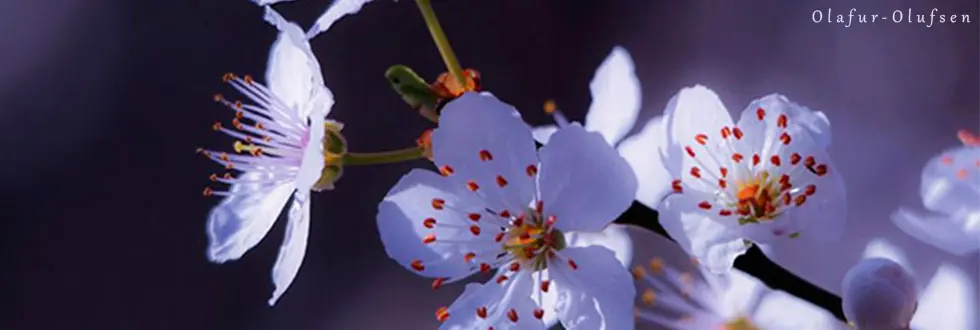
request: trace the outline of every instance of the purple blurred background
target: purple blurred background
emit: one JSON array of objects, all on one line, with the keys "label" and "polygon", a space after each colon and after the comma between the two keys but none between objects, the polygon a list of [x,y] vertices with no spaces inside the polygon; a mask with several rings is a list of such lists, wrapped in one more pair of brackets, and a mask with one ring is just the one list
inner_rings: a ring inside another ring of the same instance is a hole
[{"label": "purple blurred background", "polygon": [[[434,309],[450,302],[462,287],[454,284],[432,293],[428,281],[403,270],[385,256],[373,220],[377,203],[402,174],[422,163],[348,169],[335,191],[315,195],[309,250],[299,276],[275,309],[265,306],[272,289],[269,274],[284,229],[281,223],[243,260],[219,266],[206,262],[204,224],[207,209],[218,200],[200,197],[208,175],[220,167],[193,153],[198,146],[229,147],[231,142],[208,128],[216,120],[229,120],[227,111],[210,101],[212,93],[231,93],[219,80],[225,71],[262,76],[275,29],[263,22],[261,9],[247,1],[12,0],[0,2],[0,141],[4,154],[0,169],[1,199],[5,208],[0,250],[5,264],[0,275],[0,298],[5,300],[1,329],[414,329],[435,327]],[[631,51],[643,88],[645,119],[660,113],[667,100],[682,87],[700,83],[716,90],[730,109],[737,112],[752,99],[775,91],[828,115],[833,125],[832,156],[847,182],[851,225],[844,240],[836,246],[787,251],[790,269],[835,293],[845,270],[859,259],[869,241],[879,236],[904,249],[918,279],[925,284],[942,262],[958,265],[977,282],[977,254],[957,258],[901,233],[887,218],[899,206],[919,207],[919,173],[930,156],[956,144],[955,130],[979,128],[980,14],[977,1],[790,1],[682,1],[436,0],[434,5],[463,65],[481,70],[486,88],[520,108],[529,122],[543,125],[542,101],[554,97],[571,118],[581,120],[590,101],[588,84],[594,71],[615,44]],[[408,146],[429,123],[406,108],[381,77],[389,64],[404,63],[430,78],[445,70],[414,3],[377,0],[311,42],[336,99],[331,117],[347,124],[346,135],[354,151],[388,150]],[[812,23],[811,12],[829,7],[840,13],[852,8],[889,15],[896,8],[972,15],[970,24],[934,25],[883,23],[850,26]],[[284,16],[308,27],[329,4],[327,0],[303,0],[276,6]]]}]

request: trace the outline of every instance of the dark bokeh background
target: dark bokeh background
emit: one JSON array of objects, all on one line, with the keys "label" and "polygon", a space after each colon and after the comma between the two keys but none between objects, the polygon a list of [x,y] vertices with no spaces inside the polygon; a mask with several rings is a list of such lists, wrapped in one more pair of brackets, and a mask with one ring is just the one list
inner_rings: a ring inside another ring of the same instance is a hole
[{"label": "dark bokeh background", "polygon": [[[208,175],[219,167],[193,153],[198,146],[221,147],[231,142],[208,128],[214,120],[227,120],[230,113],[211,102],[213,92],[231,93],[219,80],[226,71],[263,76],[268,49],[277,32],[261,20],[262,10],[247,1],[12,0],[0,2],[0,179],[3,225],[0,297],[5,300],[0,329],[432,329],[435,307],[449,303],[462,287],[452,286],[431,293],[428,281],[408,273],[386,258],[375,230],[375,205],[402,173],[422,163],[348,169],[337,190],[315,196],[309,250],[299,277],[275,309],[264,305],[272,289],[269,274],[284,229],[281,224],[243,260],[219,266],[206,262],[204,224],[207,209],[218,200],[200,197]],[[463,65],[483,71],[486,88],[520,108],[531,123],[547,122],[539,110],[543,99],[556,98],[570,117],[582,119],[590,101],[588,84],[595,69],[615,44],[631,51],[643,86],[645,117],[654,116],[680,87],[700,83],[715,89],[730,108],[738,110],[751,99],[776,91],[829,115],[833,125],[832,155],[848,182],[851,226],[841,245],[789,252],[789,266],[834,293],[845,269],[859,258],[869,240],[880,236],[905,249],[920,281],[926,282],[941,262],[954,263],[977,278],[977,256],[952,257],[900,233],[886,218],[898,205],[918,206],[918,175],[926,160],[938,151],[956,144],[955,129],[980,127],[978,96],[978,5],[976,1],[861,1],[859,11],[884,13],[907,8],[973,15],[971,24],[932,26],[887,23],[851,26],[814,24],[809,16],[814,9],[848,10],[854,1],[685,1],[435,0],[435,7]],[[357,15],[342,20],[312,42],[336,101],[331,117],[347,124],[346,135],[354,151],[386,150],[408,146],[429,123],[410,112],[388,88],[381,74],[391,64],[404,63],[431,78],[444,69],[413,1],[376,0]],[[283,15],[307,27],[330,4],[328,0],[303,0],[276,6]]]}]

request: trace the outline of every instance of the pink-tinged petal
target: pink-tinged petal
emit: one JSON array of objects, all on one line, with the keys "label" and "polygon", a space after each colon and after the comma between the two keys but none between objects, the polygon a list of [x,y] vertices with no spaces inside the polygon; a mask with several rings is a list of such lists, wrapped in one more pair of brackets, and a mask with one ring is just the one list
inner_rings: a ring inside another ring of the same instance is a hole
[{"label": "pink-tinged petal", "polygon": [[590,89],[592,96],[592,103],[586,115],[585,126],[587,130],[600,133],[610,145],[614,145],[628,133],[633,127],[640,109],[641,99],[641,90],[632,59],[628,51],[622,47],[617,46],[611,52],[597,70],[590,84]]},{"label": "pink-tinged petal", "polygon": [[671,237],[686,251],[699,260],[706,269],[713,273],[721,273],[731,269],[736,258],[748,250],[749,245],[744,242],[737,229],[737,219],[731,216],[717,219],[698,206],[702,199],[694,192],[686,192],[682,194],[675,194],[667,197],[662,204],[659,216],[660,223]]},{"label": "pink-tinged petal", "polygon": [[[295,186],[284,179],[277,183],[239,183],[231,186],[230,195],[212,209],[208,217],[207,226],[207,233],[209,238],[208,257],[212,262],[220,263],[239,258],[258,243],[268,232],[275,222],[290,196],[295,190]],[[261,172],[247,172],[241,175],[242,181],[257,181],[276,182],[274,174]]]},{"label": "pink-tinged petal", "polygon": [[667,171],[665,155],[660,150],[666,146],[667,141],[666,118],[662,116],[650,120],[640,132],[622,141],[618,147],[618,151],[630,165],[637,177],[638,185],[636,200],[651,208],[657,208],[660,202],[671,190],[671,183],[673,176]]},{"label": "pink-tinged petal", "polygon": [[946,151],[931,159],[923,170],[920,193],[924,204],[929,210],[955,216],[974,211],[980,210],[980,182],[980,147],[961,147]]},{"label": "pink-tinged petal", "polygon": [[544,323],[533,315],[537,307],[529,297],[534,288],[534,282],[528,272],[523,272],[501,283],[493,281],[482,284],[468,284],[462,294],[443,312],[447,314],[436,313],[447,317],[438,329],[443,330],[496,329],[504,330],[509,329],[546,329]]},{"label": "pink-tinged petal", "polygon": [[971,279],[970,275],[955,265],[947,264],[942,264],[937,271],[920,296],[919,305],[911,322],[911,328],[919,330],[967,330],[976,329],[978,314],[977,299],[975,295],[977,291],[977,283]]},{"label": "pink-tinged petal", "polygon": [[667,123],[667,142],[666,153],[669,160],[665,165],[675,178],[682,179],[687,188],[713,193],[717,188],[717,180],[723,176],[720,169],[728,159],[718,159],[715,155],[725,155],[730,148],[731,132],[734,126],[728,112],[716,94],[705,86],[698,86],[682,89],[668,104],[664,114],[670,119]]},{"label": "pink-tinged petal", "polygon": [[[401,178],[380,204],[377,219],[380,236],[388,256],[407,269],[423,276],[439,278],[456,279],[464,278],[478,269],[481,260],[494,259],[499,250],[499,244],[493,243],[493,235],[501,229],[486,220],[477,222],[469,219],[469,214],[477,214],[483,217],[489,217],[473,194],[454,181],[427,170],[415,169]],[[481,235],[475,236],[470,229],[473,225],[481,229]],[[475,254],[468,257],[469,252]]]},{"label": "pink-tinged petal", "polygon": [[588,132],[577,124],[572,124],[561,129],[553,135],[549,143],[540,149],[541,171],[538,183],[543,204],[545,216],[555,216],[557,220],[555,226],[564,231],[584,231],[597,232],[610,223],[630,206],[635,197],[637,189],[636,177],[629,165],[598,133]]},{"label": "pink-tinged petal", "polygon": [[535,192],[534,180],[537,172],[537,159],[534,142],[530,129],[513,107],[488,94],[467,93],[443,107],[439,127],[432,132],[434,162],[441,168],[451,169],[453,174],[448,177],[461,187],[468,187],[485,202],[487,207],[497,212],[508,211],[513,214],[520,214],[534,200]]},{"label": "pink-tinged petal", "polygon": [[303,191],[309,191],[321,177],[323,169],[325,165],[323,140],[325,136],[325,120],[323,115],[315,115],[310,118],[311,124],[306,137],[307,144],[303,149],[303,153],[297,175],[296,182],[297,189]]},{"label": "pink-tinged petal", "polygon": [[980,247],[980,210],[964,215],[962,219],[946,215],[924,214],[905,209],[900,209],[892,214],[891,219],[899,229],[909,235],[918,239],[923,242],[937,247],[953,254],[962,255],[977,251]]},{"label": "pink-tinged petal", "polygon": [[313,53],[310,45],[301,28],[293,22],[288,21],[270,7],[265,7],[265,19],[279,30],[280,34],[271,49],[266,77],[270,90],[283,103],[303,119],[314,114],[318,116],[326,116],[332,107],[334,100],[332,93],[325,87],[319,62]]},{"label": "pink-tinged petal", "polygon": [[870,258],[861,261],[847,272],[842,284],[842,293],[843,309],[846,317],[860,329],[901,329],[907,327],[917,307],[917,295],[915,281],[909,273],[900,265],[891,260],[879,258]]},{"label": "pink-tinged petal", "polygon": [[275,304],[290,286],[297,275],[305,255],[308,241],[310,222],[310,204],[308,191],[298,191],[294,196],[293,202],[288,212],[288,221],[284,239],[277,258],[272,270],[272,276],[275,287],[273,294],[268,302],[270,306]]},{"label": "pink-tinged petal", "polygon": [[[610,250],[600,246],[591,246],[587,247],[571,247],[560,251],[562,259],[549,261],[549,271],[556,285],[558,299],[555,308],[563,326],[568,330],[589,329],[609,330],[634,328],[633,302],[635,291],[630,275]],[[572,267],[573,262],[577,267]]]},{"label": "pink-tinged petal", "polygon": [[345,16],[354,14],[360,11],[365,4],[373,0],[335,0],[321,16],[316,21],[306,34],[306,39],[311,39],[321,33],[326,31],[338,20]]},{"label": "pink-tinged petal", "polygon": [[558,130],[558,126],[548,124],[550,125],[545,125],[534,127],[532,131],[533,136],[536,141],[542,144],[547,144],[549,141],[551,136]]}]

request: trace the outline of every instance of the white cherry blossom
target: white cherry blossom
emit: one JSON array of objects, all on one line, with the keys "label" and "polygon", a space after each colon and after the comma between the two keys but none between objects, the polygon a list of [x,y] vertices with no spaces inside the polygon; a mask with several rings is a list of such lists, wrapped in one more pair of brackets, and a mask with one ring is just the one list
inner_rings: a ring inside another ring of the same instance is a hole
[{"label": "white cherry blossom", "polygon": [[[483,284],[468,284],[463,294],[450,305],[439,309],[436,315],[443,329],[544,329],[544,315],[554,313],[567,329],[633,329],[632,300],[635,293],[628,273],[611,250],[600,245],[569,245],[565,235],[599,233],[632,203],[636,190],[636,179],[629,166],[599,134],[588,132],[578,125],[569,125],[557,131],[547,145],[536,151],[531,132],[516,110],[488,93],[479,94],[470,92],[447,104],[441,114],[439,127],[432,133],[433,158],[440,172],[417,169],[407,174],[393,187],[380,205],[377,219],[382,241],[389,256],[408,270],[434,279],[433,287],[465,279],[478,272],[495,273],[493,279]],[[537,303],[547,291],[557,295],[554,307],[543,308]]]},{"label": "white cherry blossom", "polygon": [[[324,140],[327,126],[339,131],[342,125],[325,119],[334,102],[332,94],[324,85],[319,65],[302,30],[267,6],[265,19],[280,30],[279,35],[271,50],[265,86],[246,76],[225,75],[225,81],[250,100],[251,104],[227,100],[219,95],[215,98],[235,112],[231,127],[227,128],[218,123],[213,128],[237,139],[234,145],[236,153],[208,150],[201,150],[206,156],[223,165],[230,172],[212,175],[210,180],[231,186],[225,191],[206,187],[204,194],[224,197],[211,211],[207,223],[209,242],[207,253],[211,262],[222,263],[240,258],[266,235],[291,197],[293,202],[288,206],[286,234],[272,272],[275,290],[268,302],[273,306],[296,277],[305,254],[310,223],[310,192],[330,185],[318,187],[318,181],[325,166]],[[241,172],[236,178],[231,171]]]},{"label": "white cherry blossom", "polygon": [[671,185],[674,192],[661,203],[660,222],[674,239],[713,272],[722,272],[730,268],[736,257],[744,253],[752,243],[767,246],[785,242],[803,236],[809,242],[826,243],[840,239],[846,222],[846,202],[843,181],[824,149],[829,141],[829,123],[823,120],[824,116],[791,102],[782,95],[774,94],[752,101],[736,123],[714,92],[702,86],[682,89],[669,103],[665,111],[667,122],[667,143],[660,148],[667,155],[665,166],[675,178]]}]

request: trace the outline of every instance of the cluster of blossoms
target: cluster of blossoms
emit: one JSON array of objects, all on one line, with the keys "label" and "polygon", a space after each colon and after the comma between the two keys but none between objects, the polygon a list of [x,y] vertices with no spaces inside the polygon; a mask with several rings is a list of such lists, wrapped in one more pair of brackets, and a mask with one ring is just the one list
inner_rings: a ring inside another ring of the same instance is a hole
[{"label": "cluster of blossoms", "polygon": [[[647,122],[638,133],[628,137],[641,111],[641,89],[628,51],[617,46],[599,67],[590,85],[593,101],[584,124],[569,121],[552,101],[544,107],[557,124],[531,128],[514,108],[481,88],[477,70],[461,70],[434,27],[433,33],[450,69],[431,85],[405,66],[393,66],[385,76],[405,102],[438,125],[407,150],[373,154],[349,153],[341,124],[326,118],[334,102],[309,41],[345,15],[359,11],[368,0],[337,0],[307,32],[268,7],[278,1],[256,0],[265,10],[265,19],[280,32],[271,50],[265,86],[250,76],[225,75],[224,80],[250,101],[234,101],[217,94],[214,99],[234,111],[231,125],[216,123],[213,128],[236,139],[233,151],[199,150],[228,170],[209,179],[229,188],[206,187],[203,195],[223,198],[207,217],[208,259],[218,263],[239,259],[266,235],[288,202],[286,235],[271,273],[276,288],[268,302],[273,306],[297,275],[306,252],[312,192],[334,189],[345,167],[429,158],[433,168],[412,170],[395,183],[378,206],[377,225],[387,255],[408,271],[433,279],[432,288],[467,280],[477,273],[492,275],[486,283],[468,283],[459,298],[434,312],[441,329],[545,329],[560,322],[566,329],[631,329],[648,325],[671,329],[845,329],[849,327],[824,310],[764,284],[733,267],[734,260],[755,244],[768,253],[785,244],[829,244],[841,238],[847,220],[844,182],[829,157],[830,123],[827,117],[775,93],[750,102],[736,122],[716,94],[702,85],[683,89],[669,101],[662,115]],[[964,146],[945,153],[929,163],[923,175],[922,199],[927,208],[941,215],[926,216],[902,209],[893,218],[909,234],[955,253],[966,254],[980,247],[980,145],[974,136],[963,133]],[[907,329],[917,308],[915,281],[902,267],[883,259],[867,259],[848,273],[843,284],[844,312],[858,329]],[[612,223],[636,201],[659,212],[659,221],[672,240],[638,228]],[[437,26],[427,0],[419,0],[429,26]]]}]

